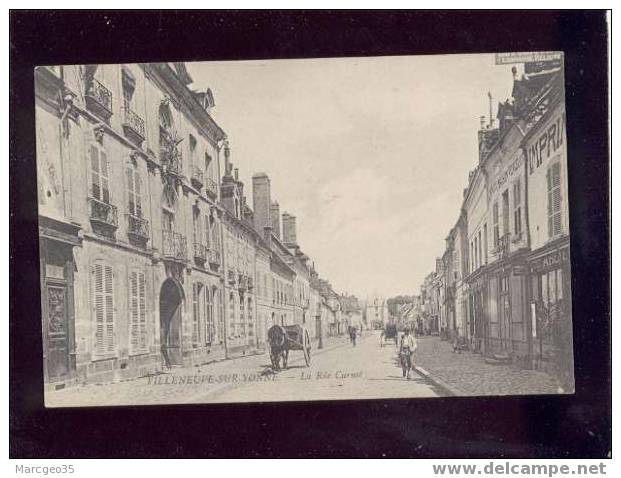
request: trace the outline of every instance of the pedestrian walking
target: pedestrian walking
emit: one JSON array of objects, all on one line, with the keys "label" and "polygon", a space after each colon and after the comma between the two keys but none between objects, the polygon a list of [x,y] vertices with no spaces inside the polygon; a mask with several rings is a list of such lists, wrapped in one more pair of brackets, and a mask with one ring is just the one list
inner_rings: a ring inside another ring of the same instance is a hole
[{"label": "pedestrian walking", "polygon": [[356,327],[350,326],[349,329],[350,341],[351,341],[353,346],[355,347],[356,345],[356,339],[357,331]]}]

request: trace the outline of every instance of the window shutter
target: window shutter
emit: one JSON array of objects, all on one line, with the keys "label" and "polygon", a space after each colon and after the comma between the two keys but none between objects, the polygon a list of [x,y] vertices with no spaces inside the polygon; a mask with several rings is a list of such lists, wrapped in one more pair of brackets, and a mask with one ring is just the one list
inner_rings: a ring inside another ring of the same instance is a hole
[{"label": "window shutter", "polygon": [[128,166],[127,170],[128,200],[128,209],[130,214],[136,215],[135,201],[134,182],[134,177],[132,168]]},{"label": "window shutter", "polygon": [[103,267],[101,263],[97,262],[93,264],[93,285],[94,301],[95,333],[95,339],[94,350],[96,354],[100,354],[104,352],[104,322],[105,312],[104,297],[103,274]]},{"label": "window shutter", "polygon": [[134,195],[136,211],[135,213],[137,217],[142,217],[141,191],[141,177],[138,171],[134,170]]},{"label": "window shutter", "polygon": [[101,200],[106,203],[110,204],[109,178],[108,163],[107,156],[106,152],[101,148],[99,152],[100,162],[101,191],[102,195]]},{"label": "window shutter", "polygon": [[91,177],[92,189],[91,193],[94,198],[101,200],[101,188],[100,183],[101,183],[99,171],[99,151],[95,145],[90,145],[91,171]]},{"label": "window shutter", "polygon": [[147,345],[147,330],[146,313],[145,274],[141,272],[138,275],[139,311],[140,319],[140,341],[139,345],[142,350],[146,349]]},{"label": "window shutter", "polygon": [[560,175],[560,163],[555,163],[552,169],[552,178],[553,192],[552,199],[554,216],[553,221],[554,231],[555,235],[560,234],[561,232],[561,198]]},{"label": "window shutter", "polygon": [[139,347],[139,337],[140,333],[139,329],[138,306],[138,280],[136,272],[131,272],[130,277],[130,306],[131,348],[134,353]]},{"label": "window shutter", "polygon": [[548,225],[549,237],[551,238],[561,233],[562,229],[561,206],[560,168],[560,163],[554,163],[547,171],[548,201]]},{"label": "window shutter", "polygon": [[199,318],[199,307],[198,296],[199,294],[198,283],[193,283],[193,306],[192,329],[192,340],[193,344],[197,344],[199,340],[198,326]]},{"label": "window shutter", "polygon": [[104,278],[105,300],[105,306],[106,312],[105,319],[106,323],[105,334],[106,352],[113,352],[115,345],[114,323],[113,280],[113,270],[111,266],[105,264],[104,269]]}]

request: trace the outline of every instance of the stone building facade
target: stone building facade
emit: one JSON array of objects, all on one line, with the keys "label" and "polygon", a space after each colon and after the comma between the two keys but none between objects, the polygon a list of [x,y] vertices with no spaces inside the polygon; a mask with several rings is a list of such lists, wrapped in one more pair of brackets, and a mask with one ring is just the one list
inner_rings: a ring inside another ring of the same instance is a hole
[{"label": "stone building facade", "polygon": [[[281,239],[280,206],[270,200],[268,176],[253,178],[253,209],[248,205],[243,184],[232,167],[227,136],[212,117],[213,92],[191,90],[192,79],[183,63],[118,65],[84,65],[36,68],[35,74],[36,96],[36,132],[42,316],[45,382],[52,389],[79,383],[110,381],[142,376],[165,368],[205,364],[219,359],[266,350],[266,333],[271,325],[300,323],[317,332],[316,316],[334,322],[336,313],[320,300],[319,289],[312,290],[310,261],[297,244],[295,218],[285,214]],[[260,184],[268,184],[264,201]],[[327,335],[327,324],[318,328]]]},{"label": "stone building facade", "polygon": [[[498,104],[496,120],[482,118],[479,133],[479,156],[477,165],[470,175],[456,227],[450,232],[442,262],[445,267],[453,260],[454,271],[457,244],[461,244],[461,299],[455,298],[455,303],[468,297],[462,318],[463,330],[457,325],[458,334],[468,339],[472,351],[483,353],[491,360],[498,360],[547,371],[556,376],[568,391],[573,389],[573,348],[571,314],[570,247],[564,88],[562,62],[526,63],[524,67],[525,74],[518,78],[515,68],[512,99]],[[429,285],[426,279],[423,289],[429,296]],[[448,297],[450,305],[451,284],[449,279]],[[454,282],[456,294],[459,281]]]},{"label": "stone building facade", "polygon": [[63,66],[54,68],[40,67],[36,72],[37,163],[41,249],[42,318],[46,381],[58,387],[77,382],[134,377],[164,366],[184,365],[204,362],[224,353],[224,338],[221,296],[222,284],[221,213],[218,184],[220,156],[225,134],[209,114],[214,101],[210,92],[194,92],[187,86],[193,82],[182,63],[168,64]]}]

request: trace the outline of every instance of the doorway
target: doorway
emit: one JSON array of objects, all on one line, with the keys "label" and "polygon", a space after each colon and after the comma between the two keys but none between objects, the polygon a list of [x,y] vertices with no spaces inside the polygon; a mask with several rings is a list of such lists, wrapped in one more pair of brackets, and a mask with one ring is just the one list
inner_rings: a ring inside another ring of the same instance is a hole
[{"label": "doorway", "polygon": [[161,351],[165,365],[169,367],[182,364],[181,342],[181,314],[183,298],[183,292],[180,284],[174,279],[168,278],[162,286],[160,294],[160,319],[161,341]]}]

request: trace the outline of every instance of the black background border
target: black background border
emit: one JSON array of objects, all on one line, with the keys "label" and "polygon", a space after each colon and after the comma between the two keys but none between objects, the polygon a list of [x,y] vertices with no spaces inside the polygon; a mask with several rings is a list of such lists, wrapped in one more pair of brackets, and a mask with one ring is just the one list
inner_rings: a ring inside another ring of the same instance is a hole
[{"label": "black background border", "polygon": [[[611,449],[611,387],[609,184],[606,22],[603,11],[167,11],[14,11],[10,12],[10,456],[15,458],[42,457],[391,457],[452,458],[497,457],[568,458],[607,457]],[[43,64],[111,63],[463,53],[556,50],[565,51],[572,275],[576,394],[571,396],[546,396],[354,401],[234,405],[131,407],[45,410],[43,403],[36,185],[33,66]]]}]

